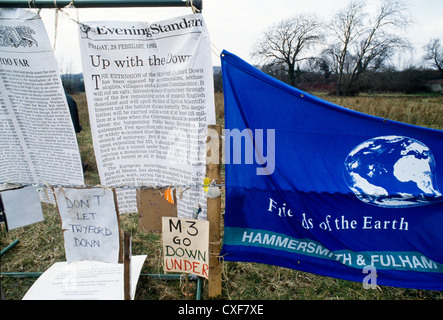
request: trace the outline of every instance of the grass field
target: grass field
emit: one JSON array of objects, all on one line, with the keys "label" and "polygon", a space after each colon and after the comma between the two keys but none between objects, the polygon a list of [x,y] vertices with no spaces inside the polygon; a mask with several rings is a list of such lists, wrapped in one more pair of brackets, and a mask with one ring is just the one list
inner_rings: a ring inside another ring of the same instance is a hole
[{"label": "grass field", "polygon": [[[443,299],[443,292],[406,289],[379,286],[373,290],[365,290],[361,283],[340,280],[268,265],[250,263],[222,262],[223,299],[244,300],[248,299],[271,300],[282,299],[299,300],[427,300]],[[18,238],[21,242],[1,258],[1,272],[43,272],[57,261],[65,261],[63,241],[58,214],[52,205],[43,204],[45,221],[37,224],[7,232],[2,228],[0,232],[0,249],[4,248]],[[385,118],[431,128],[443,130],[443,96],[406,96],[402,95],[364,96],[349,98],[337,98],[318,93],[320,97],[342,106]],[[146,234],[139,231],[137,214],[123,214],[121,218],[122,229],[132,235],[132,251],[133,255],[148,254],[142,273],[163,273],[162,266],[161,239],[159,234]],[[83,131],[78,135],[78,139],[82,160],[89,164],[85,175],[86,184],[100,184],[92,144],[85,95],[73,95],[78,104]],[[182,292],[182,282],[174,280],[160,280],[142,276],[137,287],[136,299],[147,300],[187,299]],[[11,300],[21,299],[36,278],[19,278],[1,277],[1,283],[6,299]],[[216,102],[217,122],[223,125],[223,94],[216,93]],[[208,299],[207,281],[203,281],[203,299]]]}]

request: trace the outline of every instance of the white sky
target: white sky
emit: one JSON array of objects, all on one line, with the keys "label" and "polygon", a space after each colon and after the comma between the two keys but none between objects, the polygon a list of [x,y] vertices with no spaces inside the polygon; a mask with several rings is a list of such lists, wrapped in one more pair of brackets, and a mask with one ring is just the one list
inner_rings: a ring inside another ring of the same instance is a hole
[{"label": "white sky", "polygon": [[[348,0],[274,0],[270,1],[258,0],[203,0],[203,15],[207,25],[212,43],[218,52],[225,49],[251,63],[255,62],[250,58],[251,48],[265,30],[272,24],[300,13],[314,13],[324,21],[329,21],[337,11],[348,4]],[[413,56],[403,56],[396,64],[401,68],[412,64],[419,65],[423,54],[422,47],[432,38],[439,38],[443,40],[443,0],[405,0],[415,24],[406,31],[405,35],[412,43],[416,49]],[[111,9],[64,9],[72,18],[76,19],[78,15],[80,21],[106,20],[120,20],[153,22],[178,16],[192,13],[191,8],[115,8]],[[58,28],[55,53],[59,63],[64,65],[63,69],[69,69],[73,73],[81,72],[81,63],[79,49],[77,24],[60,14],[58,21]],[[55,11],[51,9],[43,9],[41,14],[49,35],[52,44],[54,41]],[[220,65],[219,56],[213,54],[213,65]],[[372,0],[369,4],[376,3]]]}]

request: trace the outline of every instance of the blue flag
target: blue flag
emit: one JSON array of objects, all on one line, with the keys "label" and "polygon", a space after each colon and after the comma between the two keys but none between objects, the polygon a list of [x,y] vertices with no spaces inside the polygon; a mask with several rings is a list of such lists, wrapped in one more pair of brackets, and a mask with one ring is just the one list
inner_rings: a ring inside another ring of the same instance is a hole
[{"label": "blue flag", "polygon": [[438,185],[443,186],[443,131],[410,125],[364,114],[335,105],[289,86],[263,73],[229,52],[224,51],[221,56],[224,92],[225,118],[226,213],[222,254],[225,260],[255,262],[276,265],[331,277],[361,282],[365,285],[381,285],[443,291],[443,197]]}]

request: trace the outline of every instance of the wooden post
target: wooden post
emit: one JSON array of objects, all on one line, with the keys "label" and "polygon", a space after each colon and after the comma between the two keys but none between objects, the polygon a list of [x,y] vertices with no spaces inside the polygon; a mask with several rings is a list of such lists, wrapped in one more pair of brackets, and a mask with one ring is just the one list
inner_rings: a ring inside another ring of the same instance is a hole
[{"label": "wooden post", "polygon": [[190,300],[189,299],[189,275],[187,274],[185,274],[185,293],[186,299]]},{"label": "wooden post", "polygon": [[130,284],[131,280],[130,275],[131,277],[131,258],[132,254],[131,241],[131,237],[128,233],[124,232],[124,249],[123,247],[124,255],[124,260],[123,264],[124,270],[124,300],[131,300],[131,288]]},{"label": "wooden post", "polygon": [[[220,238],[221,202],[221,196],[214,198],[207,198],[207,215],[209,223],[209,272],[208,276],[209,290],[209,297],[212,298],[221,296],[222,287],[221,282],[221,264],[219,258],[221,243]],[[207,152],[206,177],[217,184],[221,184],[221,173],[220,169],[221,159],[221,125],[208,125]]]}]

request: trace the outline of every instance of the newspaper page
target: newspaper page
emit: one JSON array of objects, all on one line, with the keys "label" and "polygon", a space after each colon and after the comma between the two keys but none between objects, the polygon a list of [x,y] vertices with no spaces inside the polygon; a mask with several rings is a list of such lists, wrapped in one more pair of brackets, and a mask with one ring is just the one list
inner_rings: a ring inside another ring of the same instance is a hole
[{"label": "newspaper page", "polygon": [[0,181],[23,184],[84,184],[83,173],[78,146],[64,91],[62,85],[57,66],[43,22],[35,12],[25,9],[0,9],[0,167]]},{"label": "newspaper page", "polygon": [[[85,83],[94,147],[101,183],[106,186],[141,186],[202,185],[205,174],[207,125],[215,123],[213,80],[210,41],[202,14],[192,14],[153,23],[112,21],[88,22],[80,25],[80,40]],[[199,206],[203,209],[200,218],[206,218],[206,200],[203,188],[184,188],[178,200],[178,216],[183,217],[192,217],[193,210]],[[137,212],[135,188],[121,189],[117,190],[120,213]]]}]

